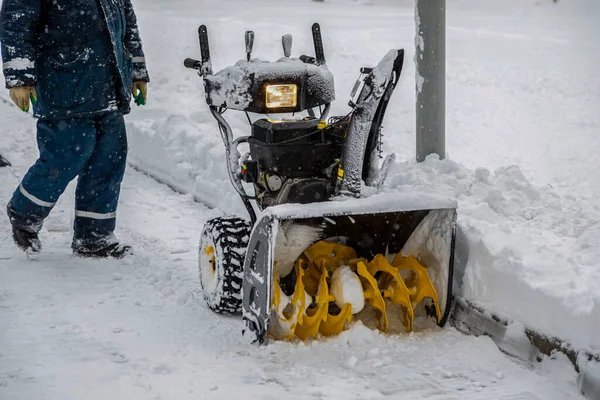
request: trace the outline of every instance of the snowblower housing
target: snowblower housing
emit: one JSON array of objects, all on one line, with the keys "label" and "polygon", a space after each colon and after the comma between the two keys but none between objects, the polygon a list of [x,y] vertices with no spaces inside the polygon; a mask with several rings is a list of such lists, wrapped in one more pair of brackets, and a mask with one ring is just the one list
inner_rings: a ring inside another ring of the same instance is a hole
[{"label": "snowblower housing", "polygon": [[[208,105],[230,109],[264,114],[269,113],[277,113],[300,112],[330,103],[335,100],[334,76],[325,65],[317,65],[305,62],[299,59],[282,58],[274,62],[267,62],[256,60],[247,61],[243,60],[212,75],[204,76],[206,97]],[[292,97],[294,101],[290,102],[281,102],[277,101],[278,93],[274,93],[275,101],[267,101],[271,90],[277,91],[280,87],[287,91],[279,95]]]}]

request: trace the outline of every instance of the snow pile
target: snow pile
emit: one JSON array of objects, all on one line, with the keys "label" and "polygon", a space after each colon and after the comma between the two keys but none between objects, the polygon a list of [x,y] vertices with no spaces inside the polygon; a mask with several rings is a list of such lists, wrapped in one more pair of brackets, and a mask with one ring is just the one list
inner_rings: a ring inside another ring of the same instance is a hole
[{"label": "snow pile", "polygon": [[352,314],[355,314],[363,310],[365,302],[362,285],[358,276],[355,272],[351,270],[349,266],[345,265],[340,267],[335,270],[331,278],[331,293],[335,298],[337,306],[342,310],[346,303],[352,305]]},{"label": "snow pile", "polygon": [[[580,348],[600,350],[600,337],[596,334],[600,328],[600,271],[597,267],[600,251],[600,207],[597,203],[571,196],[560,196],[550,187],[537,187],[529,182],[517,166],[499,168],[493,171],[483,168],[472,171],[451,160],[440,161],[436,156],[431,156],[422,164],[399,162],[392,165],[388,179],[383,190],[407,193],[438,193],[458,198],[459,244],[467,244],[469,253],[460,292],[462,296],[502,316],[520,321],[547,335],[554,335],[570,342]],[[459,262],[457,273],[461,274]]]},{"label": "snow pile", "polygon": [[197,200],[211,207],[235,213],[244,213],[245,209],[239,197],[232,187],[227,174],[223,144],[215,122],[206,123],[181,115],[173,115],[165,118],[143,124],[128,124],[129,138],[129,161],[131,165],[151,175],[179,192],[192,194]]}]

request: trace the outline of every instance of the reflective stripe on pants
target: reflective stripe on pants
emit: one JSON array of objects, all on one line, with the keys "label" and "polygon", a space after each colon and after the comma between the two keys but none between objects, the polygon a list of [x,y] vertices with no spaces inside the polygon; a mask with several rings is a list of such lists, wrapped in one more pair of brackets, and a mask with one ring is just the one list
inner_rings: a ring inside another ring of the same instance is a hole
[{"label": "reflective stripe on pants", "polygon": [[94,116],[59,120],[37,120],[37,137],[40,157],[27,173],[11,199],[11,205],[14,211],[12,217],[16,224],[26,227],[35,226],[37,230],[67,186],[75,177],[79,176],[75,196],[75,209],[77,210],[74,224],[75,238],[92,241],[114,232],[120,187],[126,164],[127,144],[123,114],[117,111]]}]

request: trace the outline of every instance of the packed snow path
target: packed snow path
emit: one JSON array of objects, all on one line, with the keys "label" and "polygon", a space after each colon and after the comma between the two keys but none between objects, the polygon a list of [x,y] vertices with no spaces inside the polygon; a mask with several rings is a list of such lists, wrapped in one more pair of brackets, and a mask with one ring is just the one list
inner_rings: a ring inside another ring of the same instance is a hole
[{"label": "packed snow path", "polygon": [[[532,370],[502,354],[490,339],[463,335],[451,328],[406,335],[382,335],[359,324],[335,338],[304,343],[273,343],[262,348],[248,344],[240,334],[242,323],[234,318],[217,317],[207,310],[200,295],[196,266],[197,240],[204,221],[217,214],[130,168],[125,179],[119,213],[119,237],[135,246],[136,255],[122,261],[94,261],[72,258],[70,252],[73,187],[69,188],[46,223],[41,235],[44,247],[42,254],[30,259],[13,246],[7,219],[0,217],[0,400],[143,399],[361,399],[380,398],[558,400],[579,398],[574,373],[564,360],[546,360]],[[15,167],[0,169],[0,205],[7,202],[20,177],[36,155],[32,120],[0,101],[0,114],[5,128],[11,129],[9,155]]]}]

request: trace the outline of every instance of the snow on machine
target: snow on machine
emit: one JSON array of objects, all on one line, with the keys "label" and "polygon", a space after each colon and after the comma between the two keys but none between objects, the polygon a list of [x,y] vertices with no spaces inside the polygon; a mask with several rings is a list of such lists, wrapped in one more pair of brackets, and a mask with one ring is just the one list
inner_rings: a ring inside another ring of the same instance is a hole
[{"label": "snow on machine", "polygon": [[[215,218],[205,224],[200,240],[199,259],[200,279],[205,300],[211,309],[220,313],[236,313],[240,311],[253,340],[263,343],[269,338],[280,339],[304,338],[339,334],[355,317],[369,319],[386,332],[392,318],[400,322],[406,331],[412,331],[416,315],[444,326],[450,311],[456,217],[455,206],[433,201],[403,201],[401,196],[365,196],[365,186],[376,188],[383,183],[391,157],[380,163],[381,126],[387,105],[400,77],[404,56],[404,50],[392,50],[373,68],[361,68],[361,76],[352,90],[349,114],[327,118],[335,95],[333,74],[327,68],[320,27],[314,23],[312,31],[316,55],[291,58],[292,36],[286,34],[282,39],[284,57],[271,63],[251,58],[255,33],[246,31],[246,59],[213,74],[206,25],[199,28],[201,60],[185,59],[185,66],[197,70],[204,82],[206,101],[218,124],[225,147],[229,178],[248,211],[250,220],[235,216]],[[245,112],[251,127],[249,135],[235,138],[231,127],[222,115],[228,110]],[[238,149],[243,144],[249,151],[242,155]],[[252,122],[250,113],[262,116]],[[248,185],[254,189],[252,195],[245,192]]]}]

